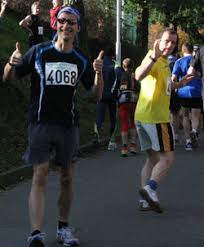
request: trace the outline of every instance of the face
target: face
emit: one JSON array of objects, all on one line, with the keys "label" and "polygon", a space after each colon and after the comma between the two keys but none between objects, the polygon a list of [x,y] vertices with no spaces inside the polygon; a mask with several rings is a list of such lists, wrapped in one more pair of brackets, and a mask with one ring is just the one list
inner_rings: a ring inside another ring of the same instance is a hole
[{"label": "face", "polygon": [[165,56],[166,57],[172,53],[177,43],[177,35],[175,34],[171,34],[168,32],[164,32],[162,36],[160,41],[159,48],[162,52],[162,56]]},{"label": "face", "polygon": [[77,19],[75,15],[66,13],[63,13],[58,17],[57,22],[57,26],[58,38],[59,38],[65,41],[73,41],[76,35],[80,30],[80,28],[78,24]]},{"label": "face", "polygon": [[39,15],[41,10],[40,7],[40,6],[38,3],[36,6],[35,4],[32,8],[32,14],[35,15]]},{"label": "face", "polygon": [[54,0],[52,1],[53,7],[56,7],[62,5],[62,1],[60,0]]}]

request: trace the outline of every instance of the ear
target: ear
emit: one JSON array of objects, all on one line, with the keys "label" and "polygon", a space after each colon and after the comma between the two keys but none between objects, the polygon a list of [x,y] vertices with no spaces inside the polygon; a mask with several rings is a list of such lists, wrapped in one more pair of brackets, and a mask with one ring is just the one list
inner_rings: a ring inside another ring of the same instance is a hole
[{"label": "ear", "polygon": [[79,23],[78,24],[78,31],[76,32],[80,32],[81,31],[81,27]]}]

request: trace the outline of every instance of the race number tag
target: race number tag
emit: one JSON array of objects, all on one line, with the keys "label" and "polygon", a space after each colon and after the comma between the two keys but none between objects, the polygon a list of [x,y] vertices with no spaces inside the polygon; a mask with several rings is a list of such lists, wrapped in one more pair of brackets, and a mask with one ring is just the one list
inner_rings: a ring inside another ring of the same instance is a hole
[{"label": "race number tag", "polygon": [[44,31],[42,26],[38,26],[38,35],[43,35]]},{"label": "race number tag", "polygon": [[171,94],[172,86],[171,77],[169,77],[167,78],[166,89],[166,93],[169,97]]},{"label": "race number tag", "polygon": [[45,81],[46,85],[54,85],[54,86],[58,85],[62,85],[75,86],[77,81],[78,75],[78,71],[77,66],[78,65],[64,62],[59,62],[57,63],[46,63],[45,66]]}]

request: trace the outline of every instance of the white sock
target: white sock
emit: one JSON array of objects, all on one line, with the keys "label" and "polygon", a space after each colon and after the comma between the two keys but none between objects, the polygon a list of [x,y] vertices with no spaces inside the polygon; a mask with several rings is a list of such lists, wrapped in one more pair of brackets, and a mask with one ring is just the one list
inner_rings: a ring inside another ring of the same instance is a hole
[{"label": "white sock", "polygon": [[191,143],[191,139],[186,139],[186,143]]}]

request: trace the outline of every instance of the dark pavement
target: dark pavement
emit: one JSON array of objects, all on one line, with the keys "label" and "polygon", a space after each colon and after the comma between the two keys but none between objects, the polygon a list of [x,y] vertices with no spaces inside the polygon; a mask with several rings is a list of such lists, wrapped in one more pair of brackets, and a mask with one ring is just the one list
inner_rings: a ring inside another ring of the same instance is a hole
[{"label": "dark pavement", "polygon": [[[125,158],[119,156],[119,151],[114,152],[106,151],[99,151],[95,154],[90,154],[89,157],[81,158],[76,165],[75,174],[75,196],[70,219],[72,226],[76,228],[81,241],[81,246],[88,247],[150,247],[204,247],[204,241],[204,134],[202,134],[200,147],[196,150],[192,151],[185,151],[183,145],[176,146],[176,153],[174,165],[168,176],[161,184],[158,189],[160,201],[162,206],[165,210],[163,214],[158,214],[154,212],[142,212],[138,211],[138,190],[140,183],[140,171],[145,158],[143,153]],[[26,238],[30,231],[28,219],[27,199],[30,188],[30,181],[26,181],[6,191],[0,192],[0,231],[1,247],[22,247],[26,246]],[[54,247],[60,246],[55,242],[57,211],[57,173],[53,171],[50,173],[46,196],[46,209],[45,226],[44,230],[47,234],[46,243],[46,247]]]}]

